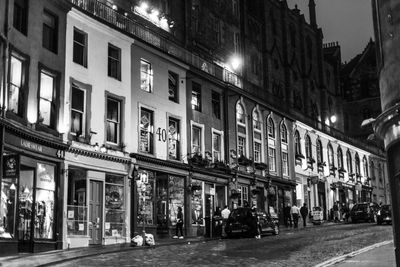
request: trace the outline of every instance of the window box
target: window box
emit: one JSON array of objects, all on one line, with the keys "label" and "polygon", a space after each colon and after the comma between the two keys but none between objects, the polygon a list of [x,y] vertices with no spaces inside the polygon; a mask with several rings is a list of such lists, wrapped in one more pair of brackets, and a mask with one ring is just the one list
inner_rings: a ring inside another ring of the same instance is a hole
[{"label": "window box", "polygon": [[222,161],[215,161],[213,164],[213,168],[217,170],[228,171],[230,169],[229,166]]},{"label": "window box", "polygon": [[253,161],[249,159],[242,155],[238,158],[238,164],[240,165],[247,166],[251,165]]},{"label": "window box", "polygon": [[261,162],[257,162],[256,164],[255,162],[255,168],[259,170],[266,170],[268,169],[268,165],[266,164]]},{"label": "window box", "polygon": [[209,165],[209,160],[204,158],[199,154],[195,154],[189,159],[188,160],[190,165],[195,165],[201,167],[205,167]]}]

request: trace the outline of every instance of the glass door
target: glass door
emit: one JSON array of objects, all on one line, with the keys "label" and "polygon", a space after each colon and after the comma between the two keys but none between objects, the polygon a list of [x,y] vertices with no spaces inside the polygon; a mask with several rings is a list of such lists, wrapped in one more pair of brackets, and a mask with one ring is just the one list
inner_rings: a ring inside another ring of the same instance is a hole
[{"label": "glass door", "polygon": [[32,218],[34,210],[33,209],[34,194],[33,185],[35,172],[35,168],[25,166],[21,166],[20,171],[20,175],[18,196],[19,200],[18,211],[18,229],[19,251],[22,252],[27,252],[31,251],[31,245],[33,221]]}]

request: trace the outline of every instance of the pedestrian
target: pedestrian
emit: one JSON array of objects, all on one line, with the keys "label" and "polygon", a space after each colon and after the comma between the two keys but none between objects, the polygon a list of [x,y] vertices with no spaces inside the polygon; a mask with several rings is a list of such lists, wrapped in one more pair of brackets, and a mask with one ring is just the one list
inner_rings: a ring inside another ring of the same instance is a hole
[{"label": "pedestrian", "polygon": [[333,212],[334,222],[338,222],[339,220],[339,210],[337,202],[335,202],[335,205],[334,203],[332,210],[333,208]]},{"label": "pedestrian", "polygon": [[[183,236],[183,216],[182,209],[183,208],[179,207],[178,208],[176,223],[176,235],[172,238],[177,238],[181,239],[185,238]],[[180,232],[180,237],[179,235]]]},{"label": "pedestrian", "polygon": [[300,207],[300,211],[303,221],[303,226],[306,227],[306,221],[308,214],[309,211],[308,210],[307,204],[305,202],[301,208]]},{"label": "pedestrian", "polygon": [[288,203],[286,207],[285,207],[283,211],[284,217],[284,222],[286,227],[292,227],[291,209],[291,205]]},{"label": "pedestrian", "polygon": [[296,205],[296,204],[295,202],[291,208],[291,211],[290,211],[293,221],[294,228],[298,228],[298,221],[300,213],[299,209]]},{"label": "pedestrian", "polygon": [[260,239],[261,237],[259,229],[259,223],[258,218],[256,205],[253,205],[251,209],[251,213],[250,214],[251,218],[250,222],[252,230],[252,231],[254,234],[256,239]]},{"label": "pedestrian", "polygon": [[225,230],[226,224],[231,212],[226,204],[224,208],[221,212],[221,216],[223,221],[222,222],[222,236],[225,237],[226,235]]}]

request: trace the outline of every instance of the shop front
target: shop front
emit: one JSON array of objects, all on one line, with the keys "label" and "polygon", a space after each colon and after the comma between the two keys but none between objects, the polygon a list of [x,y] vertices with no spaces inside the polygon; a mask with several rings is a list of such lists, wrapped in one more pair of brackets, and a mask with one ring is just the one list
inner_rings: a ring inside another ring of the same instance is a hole
[{"label": "shop front", "polygon": [[65,217],[63,223],[65,234],[63,238],[64,242],[64,248],[85,247],[92,245],[106,245],[130,242],[129,220],[130,198],[130,189],[131,183],[128,177],[132,160],[128,157],[107,154],[91,150],[90,145],[77,144],[73,144],[66,154],[65,169],[64,198],[66,201],[64,203]]},{"label": "shop front", "polygon": [[272,178],[271,187],[272,189],[269,190],[272,195],[268,197],[270,210],[272,206],[274,208],[274,212],[278,214],[279,223],[283,225],[284,223],[284,209],[288,204],[293,205],[293,203],[296,203],[296,182],[285,179],[276,178]]},{"label": "shop front", "polygon": [[1,186],[0,211],[0,254],[10,254],[18,252],[36,252],[61,249],[61,239],[62,229],[61,225],[62,217],[62,198],[58,198],[60,189],[60,174],[62,166],[62,159],[66,146],[56,140],[49,138],[45,140],[36,136],[17,131],[11,132],[6,129],[4,139],[3,160]]}]

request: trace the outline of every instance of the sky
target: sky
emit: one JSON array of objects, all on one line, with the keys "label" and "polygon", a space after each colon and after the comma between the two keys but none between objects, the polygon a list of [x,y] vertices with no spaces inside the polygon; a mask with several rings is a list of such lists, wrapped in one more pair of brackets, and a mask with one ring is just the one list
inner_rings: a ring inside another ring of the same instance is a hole
[{"label": "sky", "polygon": [[[322,29],[324,37],[323,43],[335,42],[338,41],[341,47],[342,61],[345,62],[350,60],[358,54],[361,53],[366,46],[370,38],[374,39],[372,15],[371,2],[370,0],[315,0],[316,5],[317,25]],[[307,21],[309,20],[308,4],[309,0],[287,0],[289,7],[293,9],[296,3],[302,14],[304,14]]]}]

